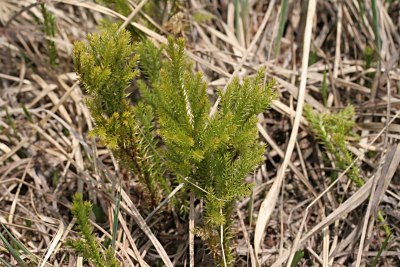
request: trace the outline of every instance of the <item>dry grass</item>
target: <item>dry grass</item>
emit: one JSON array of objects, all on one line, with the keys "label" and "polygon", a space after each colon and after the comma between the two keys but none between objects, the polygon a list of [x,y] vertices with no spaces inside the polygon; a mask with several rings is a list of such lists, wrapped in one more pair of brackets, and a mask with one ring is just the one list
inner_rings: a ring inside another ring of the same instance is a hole
[{"label": "dry grass", "polygon": [[[190,222],[182,221],[177,214],[162,206],[154,213],[134,175],[121,172],[109,151],[86,136],[92,125],[90,115],[83,101],[84,97],[73,69],[71,54],[74,40],[81,40],[105,18],[122,20],[158,42],[165,42],[165,34],[172,33],[186,36],[189,54],[210,84],[210,97],[214,97],[215,89],[224,87],[234,75],[249,75],[262,66],[266,66],[268,77],[276,79],[279,98],[273,105],[273,109],[260,116],[259,128],[261,140],[268,144],[265,162],[249,180],[257,184],[251,197],[239,203],[235,219],[237,266],[289,266],[297,250],[303,249],[305,254],[298,266],[370,266],[386,237],[375,217],[378,210],[384,211],[393,235],[378,261],[378,266],[400,266],[400,175],[398,166],[400,161],[400,120],[398,111],[400,106],[400,5],[398,1],[376,1],[379,21],[375,26],[370,1],[314,1],[289,1],[288,16],[279,54],[273,53],[278,32],[281,1],[241,1],[249,4],[235,21],[235,8],[232,1],[189,1],[181,6],[181,20],[165,18],[162,24],[147,19],[141,7],[149,1],[128,1],[133,5],[129,19],[109,9],[89,1],[66,0],[45,2],[48,9],[56,18],[58,33],[54,39],[58,53],[58,66],[50,66],[44,34],[33,17],[41,18],[38,3],[31,1],[1,0],[0,10],[0,222],[4,227],[0,231],[3,236],[8,236],[6,229],[32,253],[21,257],[37,266],[83,266],[82,259],[63,244],[66,239],[75,236],[73,220],[69,211],[73,194],[80,191],[104,212],[104,221],[93,222],[100,241],[110,238],[115,204],[115,188],[121,184],[121,201],[116,251],[124,266],[154,266],[157,262],[167,266],[194,265],[210,266],[209,259],[198,240],[193,238],[188,230],[198,223],[199,203],[190,204]],[[317,111],[336,110],[349,104],[355,105],[360,140],[353,140],[348,148],[356,155],[354,164],[360,165],[366,184],[358,189],[347,180],[346,169],[335,183],[330,183],[330,169],[324,165],[323,150],[314,139],[302,114],[303,103],[311,104]],[[374,30],[377,25],[381,50],[372,55],[374,64],[367,67],[364,54],[368,46],[378,51]],[[0,258],[16,266],[17,261],[0,241]],[[193,17],[199,10],[212,16],[210,22],[196,22]],[[323,92],[324,82],[327,89],[325,107]]]}]

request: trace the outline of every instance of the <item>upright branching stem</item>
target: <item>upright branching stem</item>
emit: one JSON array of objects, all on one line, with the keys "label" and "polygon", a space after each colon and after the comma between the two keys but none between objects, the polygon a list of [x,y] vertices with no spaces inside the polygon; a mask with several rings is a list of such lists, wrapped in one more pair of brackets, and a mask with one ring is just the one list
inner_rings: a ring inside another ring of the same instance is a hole
[{"label": "upright branching stem", "polygon": [[[263,70],[260,70],[254,78],[245,78],[242,84],[236,77],[224,93],[220,92],[220,109],[211,119],[208,115],[211,106],[206,95],[207,84],[203,81],[201,73],[192,74],[192,68],[184,53],[184,39],[175,40],[170,39],[166,49],[169,58],[160,59],[161,53],[149,42],[145,42],[139,45],[140,57],[144,59],[142,68],[145,75],[150,78],[150,83],[141,83],[142,94],[152,104],[157,115],[160,126],[159,132],[162,139],[165,143],[164,157],[168,168],[180,179],[189,177],[190,182],[187,187],[196,193],[197,197],[205,199],[204,228],[197,228],[196,233],[204,239],[208,244],[219,265],[228,266],[233,263],[232,250],[230,243],[231,235],[229,230],[230,218],[235,201],[250,192],[249,186],[243,182],[243,178],[257,166],[262,160],[264,149],[258,142],[258,136],[256,127],[257,115],[268,107],[275,96],[272,90],[273,83],[263,84],[264,78]],[[159,75],[151,68],[145,66],[149,62],[160,62],[161,62]],[[150,61],[150,55],[154,56]]]},{"label": "upright branching stem", "polygon": [[[130,43],[130,36],[124,29],[118,30],[118,25],[105,28],[100,34],[88,35],[89,44],[78,42],[75,46],[75,65],[86,90],[91,96],[87,101],[96,124],[96,129],[92,132],[113,151],[126,166],[143,179],[153,194],[157,192],[157,188],[169,190],[162,185],[190,180],[186,185],[188,190],[195,193],[196,197],[205,200],[204,215],[204,227],[196,229],[196,233],[204,239],[215,258],[217,265],[231,266],[234,260],[230,243],[232,234],[229,229],[232,211],[236,200],[250,193],[250,185],[243,182],[244,177],[255,169],[262,160],[265,149],[258,141],[258,132],[256,126],[258,114],[268,108],[275,96],[272,82],[264,84],[264,70],[260,70],[254,77],[244,79],[242,83],[236,78],[230,83],[225,91],[219,93],[220,101],[219,111],[211,118],[208,116],[211,106],[206,92],[207,84],[200,73],[193,73],[192,65],[185,55],[185,41],[181,39],[176,40],[169,38],[167,45],[157,48],[149,41],[144,41],[134,46]],[[131,106],[126,99],[125,89],[138,73],[137,65],[141,68],[143,78],[135,80],[140,90],[141,101]],[[162,56],[164,50],[168,57]],[[165,178],[173,176],[172,181]]]}]

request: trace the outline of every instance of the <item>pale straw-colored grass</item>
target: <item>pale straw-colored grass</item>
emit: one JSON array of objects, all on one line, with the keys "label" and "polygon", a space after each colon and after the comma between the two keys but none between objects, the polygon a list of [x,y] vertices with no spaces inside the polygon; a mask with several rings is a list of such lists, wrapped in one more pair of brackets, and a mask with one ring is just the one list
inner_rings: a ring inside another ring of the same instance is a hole
[{"label": "pale straw-colored grass", "polygon": [[[264,164],[245,180],[255,182],[252,196],[239,202],[233,220],[236,266],[290,266],[296,251],[302,250],[306,253],[298,266],[370,266],[382,245],[385,236],[375,218],[378,211],[382,209],[394,234],[378,260],[378,266],[400,266],[399,221],[400,181],[399,177],[400,101],[400,36],[399,3],[395,1],[313,1],[288,1],[286,20],[280,19],[284,1],[237,1],[207,1],[191,0],[180,4],[183,19],[179,26],[187,41],[187,53],[210,84],[209,96],[215,103],[209,115],[215,114],[219,101],[215,93],[218,88],[224,89],[234,76],[252,75],[261,67],[265,67],[268,79],[275,79],[278,98],[269,110],[259,116],[258,128],[261,141],[268,145]],[[13,257],[4,242],[0,242],[0,259],[15,267],[18,259],[39,266],[87,266],[82,257],[64,245],[66,240],[77,236],[69,210],[74,192],[80,192],[104,212],[105,222],[101,223],[92,220],[99,242],[112,238],[117,189],[121,195],[115,246],[117,256],[124,266],[153,266],[157,264],[168,266],[212,266],[210,258],[201,241],[192,235],[192,229],[201,224],[202,202],[192,198],[187,203],[190,216],[185,222],[169,204],[184,184],[175,185],[170,195],[157,207],[151,206],[134,174],[121,171],[109,151],[87,135],[93,127],[90,114],[84,103],[85,96],[74,72],[71,54],[74,40],[83,40],[105,18],[120,21],[124,27],[133,27],[158,44],[166,43],[168,11],[162,20],[146,13],[144,7],[151,0],[129,1],[131,14],[126,17],[111,9],[91,1],[70,0],[42,1],[55,17],[58,31],[54,40],[58,53],[58,66],[50,66],[46,46],[46,38],[34,18],[41,18],[38,1],[3,0],[0,6],[0,210],[1,236],[9,240],[13,238],[25,246],[29,253],[20,248]],[[315,140],[302,113],[305,102],[319,112],[336,111],[349,104],[355,105],[357,129],[361,139],[349,140],[349,150],[355,155],[353,164],[360,166],[366,184],[358,189],[348,181],[345,170],[335,170],[324,150]],[[373,64],[367,67],[364,54],[368,46],[373,49]],[[194,14],[200,11],[210,15],[210,21],[194,21]],[[332,171],[341,171],[338,179],[332,183],[330,175]],[[325,106],[322,95],[323,83],[327,91]],[[308,66],[309,58],[315,57],[314,63]],[[273,50],[280,46],[279,54]]]}]

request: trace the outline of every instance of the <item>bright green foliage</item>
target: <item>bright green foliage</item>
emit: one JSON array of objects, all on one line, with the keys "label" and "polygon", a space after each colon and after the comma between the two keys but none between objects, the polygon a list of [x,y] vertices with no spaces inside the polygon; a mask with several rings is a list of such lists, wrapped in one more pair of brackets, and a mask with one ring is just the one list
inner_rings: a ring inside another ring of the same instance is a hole
[{"label": "bright green foliage", "polygon": [[[163,48],[158,48],[153,45],[150,40],[144,39],[138,46],[136,50],[140,58],[140,67],[142,70],[143,74],[145,74],[147,79],[152,83],[159,82],[160,72],[161,67],[162,63],[161,60],[162,56]],[[145,98],[146,102],[150,102],[154,105],[151,92],[145,90],[148,89],[145,84],[141,83],[143,84],[139,84],[141,88],[141,94],[146,93],[141,97]]]},{"label": "bright green foliage", "polygon": [[[354,115],[354,108],[350,106],[335,114],[330,114],[328,113],[324,114],[313,112],[311,106],[305,106],[304,113],[305,116],[310,123],[310,125],[318,140],[319,139],[326,149],[334,158],[337,168],[343,170],[352,164],[354,159],[352,153],[347,148],[346,139],[351,136],[355,136],[352,130],[355,123],[352,119]],[[359,187],[365,184],[361,176],[360,171],[358,166],[352,165],[348,173],[349,178]]]},{"label": "bright green foliage", "polygon": [[101,246],[98,242],[93,232],[93,228],[89,222],[89,218],[92,208],[91,203],[87,201],[83,201],[82,195],[77,193],[74,197],[71,211],[75,218],[76,216],[78,229],[83,239],[72,240],[68,240],[67,244],[72,247],[81,254],[84,258],[92,263],[97,267],[116,267],[120,265],[114,255],[111,247],[105,250]]},{"label": "bright green foliage", "polygon": [[297,250],[295,254],[291,263],[290,267],[293,267],[300,266],[300,262],[301,260],[304,256],[304,251],[302,250]]},{"label": "bright green foliage", "polygon": [[[321,142],[326,149],[334,158],[337,168],[343,170],[352,164],[354,159],[352,153],[347,149],[346,140],[349,137],[359,137],[351,131],[355,123],[352,118],[354,115],[354,109],[351,105],[336,114],[321,114],[313,111],[311,106],[306,105],[304,111],[305,116],[310,123],[312,129],[316,136]],[[348,172],[348,176],[357,187],[362,187],[365,183],[361,176],[359,167],[355,164],[350,167]],[[388,237],[393,233],[392,232],[384,217],[384,213],[382,211],[378,211],[377,219],[383,224],[382,227]]]},{"label": "bright green foliage", "polygon": [[[378,65],[379,61],[379,54],[374,49],[369,46],[366,46],[364,50],[364,69],[366,69],[366,70],[372,67],[376,67]],[[367,87],[371,86],[373,80],[375,76],[376,72],[370,72],[365,75],[370,79],[367,79],[366,81],[366,85]]]},{"label": "bright green foliage", "polygon": [[145,98],[154,108],[160,124],[159,133],[166,146],[164,153],[167,166],[179,179],[186,178],[189,182],[190,189],[195,191],[198,197],[205,198],[205,227],[197,231],[198,235],[204,238],[219,262],[222,263],[220,240],[220,226],[224,228],[223,238],[226,259],[228,263],[232,263],[231,249],[229,245],[229,227],[231,212],[235,201],[250,192],[250,186],[243,182],[244,177],[260,163],[265,149],[258,141],[258,134],[255,126],[257,122],[257,115],[268,107],[275,96],[272,90],[273,83],[264,84],[264,70],[260,70],[254,78],[245,78],[242,84],[236,77],[224,93],[220,92],[221,100],[219,110],[213,117],[209,118],[210,103],[206,94],[207,85],[204,81],[200,73],[193,74],[191,66],[185,56],[183,39],[174,40],[170,39],[166,48],[168,59],[161,60],[161,70],[157,74],[156,67],[150,68],[152,62],[160,62],[160,50],[156,48],[149,42],[143,42],[138,49],[143,67],[143,71],[151,81],[151,86],[141,83],[142,94]]},{"label": "bright green foliage", "polygon": [[132,56],[134,51],[134,46],[130,44],[130,34],[123,30],[118,32],[118,27],[115,23],[102,30],[100,34],[92,34],[88,35],[88,44],[84,42],[76,42],[74,46],[74,53],[75,67],[86,90],[92,97],[87,103],[96,121],[105,119],[110,117],[115,113],[122,113],[126,108],[127,103],[125,99],[126,95],[125,90],[128,86],[133,78],[137,76],[138,72],[134,71],[138,57]]},{"label": "bright green foliage", "polygon": [[370,46],[366,46],[364,50],[364,58],[365,64],[364,68],[367,69],[369,69],[376,61],[374,51]]},{"label": "bright green foliage", "polygon": [[[150,41],[144,41],[135,46],[131,45],[129,33],[123,30],[119,31],[117,26],[109,26],[97,34],[89,35],[87,44],[80,42],[76,43],[74,52],[76,69],[86,90],[92,96],[87,102],[96,124],[96,128],[92,133],[100,138],[128,168],[138,174],[153,193],[158,192],[157,188],[168,190],[166,177],[173,175],[176,181],[183,182],[205,202],[204,227],[195,230],[206,242],[219,265],[226,261],[230,266],[233,262],[230,243],[231,235],[230,231],[231,215],[236,200],[250,192],[250,186],[242,181],[248,173],[254,170],[263,159],[264,147],[258,143],[257,115],[268,107],[275,96],[272,90],[273,83],[264,84],[264,70],[260,70],[253,78],[246,78],[241,83],[237,78],[228,86],[226,91],[218,93],[221,99],[218,112],[210,119],[209,114],[211,106],[206,93],[207,85],[200,73],[192,73],[192,65],[185,56],[185,43],[183,39],[174,40],[170,38],[167,45],[157,49]],[[145,79],[137,80],[142,100],[134,106],[127,103],[125,88],[137,74],[135,68],[138,63]]]},{"label": "bright green foliage", "polygon": [[155,204],[159,201],[161,192],[160,187],[169,192],[169,188],[164,178],[164,168],[156,150],[157,144],[156,133],[153,129],[154,115],[151,107],[142,103],[135,106],[129,104],[125,90],[138,73],[136,69],[138,57],[134,55],[135,47],[130,42],[130,33],[124,30],[118,31],[118,25],[108,25],[98,34],[88,35],[88,43],[76,42],[74,48],[74,57],[76,70],[85,89],[90,95],[86,102],[97,126],[90,134],[99,137],[101,141],[111,149],[124,166],[133,171],[147,186]]}]

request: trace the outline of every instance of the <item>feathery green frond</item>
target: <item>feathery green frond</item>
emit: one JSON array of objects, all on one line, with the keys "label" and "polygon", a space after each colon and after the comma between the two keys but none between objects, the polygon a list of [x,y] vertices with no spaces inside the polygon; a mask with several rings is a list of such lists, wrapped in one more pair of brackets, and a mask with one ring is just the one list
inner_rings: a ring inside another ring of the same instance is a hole
[{"label": "feathery green frond", "polygon": [[[347,147],[347,143],[346,141],[348,137],[358,138],[358,136],[351,131],[355,123],[352,117],[354,116],[354,108],[350,105],[339,112],[335,114],[323,113],[323,114],[313,111],[311,106],[306,105],[304,109],[304,115],[309,122],[312,130],[318,139],[325,148],[333,157],[337,168],[343,170],[349,167],[354,162],[354,157]],[[347,174],[351,181],[358,187],[362,187],[365,183],[360,172],[359,165],[353,164],[350,168]],[[378,211],[377,218],[382,224],[382,228],[388,237],[392,236],[392,231],[387,223],[382,211]]]},{"label": "feathery green frond", "polygon": [[[146,184],[151,192],[156,192],[158,187],[168,191],[168,184],[165,173],[174,175],[178,182],[188,180],[187,189],[194,191],[198,197],[205,199],[204,216],[205,227],[200,232],[215,257],[216,264],[233,263],[230,227],[231,215],[236,200],[250,193],[251,185],[245,183],[244,178],[262,162],[265,149],[258,141],[257,115],[267,109],[276,95],[272,90],[273,82],[264,83],[264,69],[260,70],[254,77],[246,78],[241,82],[236,78],[220,96],[221,100],[218,112],[210,119],[209,114],[211,105],[206,92],[207,84],[200,73],[193,73],[193,66],[186,56],[184,39],[168,38],[168,44],[158,49],[151,41],[144,41],[135,46],[130,44],[128,33],[124,30],[118,31],[116,26],[112,26],[97,34],[89,36],[89,45],[77,42],[75,57],[78,72],[87,91],[91,96],[88,103],[96,123],[93,134],[97,136],[111,149],[124,165],[138,174]],[[125,89],[133,77],[137,76],[136,65],[141,69],[142,74],[136,83],[139,87],[141,101],[135,105],[129,105],[125,98]]]},{"label": "feathery green frond", "polygon": [[82,236],[82,239],[72,240],[68,240],[67,244],[72,247],[77,251],[87,260],[91,262],[96,266],[101,267],[115,267],[120,266],[113,253],[112,252],[111,248],[104,250],[97,241],[91,225],[89,219],[92,207],[91,203],[87,201],[83,201],[83,195],[78,193],[74,195],[73,203],[71,208],[71,212],[77,220],[77,227],[79,231]]},{"label": "feathery green frond", "polygon": [[80,79],[85,86],[86,91],[93,96],[87,102],[96,120],[100,120],[105,116],[110,117],[115,112],[121,113],[126,105],[121,105],[126,96],[125,90],[128,86],[133,78],[139,73],[135,69],[138,58],[134,54],[134,47],[130,42],[130,33],[124,30],[118,31],[118,25],[112,24],[101,30],[100,34],[92,34],[88,35],[88,43],[82,42],[76,42],[74,46],[74,60],[76,71],[80,74]]},{"label": "feathery green frond", "polygon": [[[324,145],[328,152],[332,154],[339,169],[343,170],[352,164],[354,158],[351,152],[347,149],[347,145],[346,141],[350,136],[354,136],[352,129],[355,123],[352,119],[354,115],[354,108],[350,106],[335,114],[329,114],[327,113],[323,114],[315,112],[312,109],[310,105],[306,105],[304,111],[305,116],[310,123],[310,125],[318,140]],[[363,185],[364,181],[361,176],[358,165],[353,165],[350,169],[348,173],[349,178],[359,187]]]},{"label": "feathery green frond", "polygon": [[159,201],[162,194],[160,187],[166,192],[171,191],[164,177],[165,168],[157,150],[158,141],[153,126],[155,120],[152,107],[143,103],[133,106],[128,103],[126,89],[139,72],[137,68],[139,58],[135,46],[131,44],[131,37],[128,31],[122,29],[119,32],[117,24],[106,25],[99,33],[88,35],[88,43],[80,42],[75,42],[74,53],[75,66],[86,91],[90,96],[86,101],[96,124],[96,126],[90,135],[99,137],[101,141],[111,149],[122,164],[137,175],[146,185],[155,204]]},{"label": "feathery green frond", "polygon": [[[158,77],[151,66],[145,66],[160,57],[162,52],[154,47],[150,42],[142,43],[139,50],[140,57],[145,59],[140,64],[146,77],[150,77],[151,85],[143,85],[141,93],[151,102],[155,109],[160,127],[159,133],[166,146],[165,157],[168,168],[179,178],[190,177],[196,186],[189,185],[190,189],[195,191],[198,196],[205,199],[205,228],[199,232],[208,244],[214,255],[221,255],[216,260],[222,264],[221,244],[215,241],[220,239],[220,227],[226,228],[223,234],[225,254],[226,258],[231,258],[229,240],[229,222],[232,208],[236,200],[250,193],[250,186],[243,182],[244,177],[256,168],[263,158],[264,148],[258,141],[258,133],[255,126],[257,122],[257,115],[268,107],[276,96],[272,90],[273,82],[264,85],[264,70],[260,70],[253,78],[245,78],[242,84],[236,77],[224,93],[220,93],[221,100],[219,110],[215,116],[209,119],[210,104],[206,93],[207,85],[202,78],[202,74],[193,74],[191,65],[184,53],[184,40],[179,38],[176,42],[170,38],[166,48],[167,58],[162,58],[158,60],[162,64]],[[206,235],[205,229],[214,229]]]},{"label": "feathery green frond", "polygon": [[140,67],[144,69],[143,72],[151,83],[158,82],[160,73],[161,65],[161,58],[163,47],[158,48],[149,40],[146,39],[138,44],[136,51],[140,57],[139,64],[140,62]]}]

